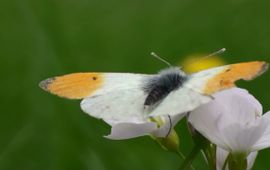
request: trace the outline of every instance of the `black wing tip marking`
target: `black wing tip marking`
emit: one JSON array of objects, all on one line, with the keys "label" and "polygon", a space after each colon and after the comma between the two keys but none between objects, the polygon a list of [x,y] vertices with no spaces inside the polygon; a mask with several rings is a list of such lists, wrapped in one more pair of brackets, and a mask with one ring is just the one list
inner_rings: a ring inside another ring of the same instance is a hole
[{"label": "black wing tip marking", "polygon": [[57,78],[53,77],[51,78],[49,78],[44,80],[39,83],[39,87],[46,91],[48,91],[48,86]]}]

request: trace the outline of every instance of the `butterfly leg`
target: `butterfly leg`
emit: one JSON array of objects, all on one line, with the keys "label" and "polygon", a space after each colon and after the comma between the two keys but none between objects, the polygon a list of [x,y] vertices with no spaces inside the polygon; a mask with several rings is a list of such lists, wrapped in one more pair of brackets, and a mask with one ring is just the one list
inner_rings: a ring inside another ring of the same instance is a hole
[{"label": "butterfly leg", "polygon": [[171,117],[172,116],[168,115],[169,123],[169,129],[167,133],[166,138],[168,137],[171,132],[172,128],[172,122]]}]

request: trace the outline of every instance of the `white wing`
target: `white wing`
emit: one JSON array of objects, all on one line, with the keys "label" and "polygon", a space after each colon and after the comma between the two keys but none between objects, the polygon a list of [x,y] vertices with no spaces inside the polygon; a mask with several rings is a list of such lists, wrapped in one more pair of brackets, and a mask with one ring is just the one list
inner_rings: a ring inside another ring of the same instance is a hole
[{"label": "white wing", "polygon": [[227,69],[229,69],[230,65],[227,65],[223,66],[217,67],[210,69],[204,70],[190,75],[188,80],[184,85],[184,86],[194,90],[202,94],[205,94],[205,90],[208,83],[210,79],[214,78],[217,75],[222,73]]},{"label": "white wing", "polygon": [[135,122],[142,122],[146,115],[143,114],[144,106],[144,102],[147,94],[144,93],[143,88],[144,79],[150,77],[151,75],[136,74],[126,73],[104,73],[104,82],[102,87],[96,91],[90,96],[82,100],[81,105],[82,110],[92,116],[101,119],[105,120],[107,123],[111,124],[133,120]]},{"label": "white wing", "polygon": [[[130,76],[125,74],[109,73],[111,74],[106,74],[105,81],[105,85],[102,89],[98,90],[89,97],[85,98],[81,103],[81,107],[83,111],[89,114],[94,117],[104,120],[110,124],[113,124],[117,122],[124,122],[127,120],[133,120],[137,122],[143,122],[147,116],[152,116],[171,115],[171,116],[190,111],[202,104],[208,102],[212,99],[208,96],[203,95],[191,89],[186,87],[182,87],[177,90],[173,91],[166,97],[157,105],[148,109],[144,105],[145,100],[147,96],[142,90],[143,82],[143,78],[146,78],[146,75],[141,76],[130,74]],[[124,74],[125,78],[121,78]]]},{"label": "white wing", "polygon": [[179,89],[171,92],[150,114],[150,116],[156,116],[169,115],[174,116],[172,115],[182,114],[192,110],[199,106],[208,102],[211,101],[211,97],[204,95],[201,94],[191,89],[184,87],[180,87]]},{"label": "white wing", "polygon": [[81,101],[81,107],[83,111],[94,117],[102,119],[108,123],[111,124],[128,121],[137,122],[142,122],[146,115],[143,114],[144,106],[144,101],[146,97],[143,91],[136,87],[137,88],[129,89],[122,90],[124,89],[117,90],[104,94],[89,97]]},{"label": "white wing", "polygon": [[169,93],[167,97],[155,108],[151,111],[150,116],[172,115],[176,115],[178,114],[185,113],[194,109],[201,105],[209,102],[213,99],[209,96],[203,92],[207,83],[209,79],[213,78],[215,75],[219,74],[225,70],[226,70],[228,66],[220,66],[222,67],[218,67],[199,72],[188,76],[188,78],[184,84],[178,89]]},{"label": "white wing", "polygon": [[[193,89],[197,88],[189,88],[185,86],[181,87],[177,90],[173,91],[167,96],[158,104],[152,107],[148,108],[143,105],[147,96],[142,90],[144,79],[150,77],[150,75],[133,74],[113,73],[106,73],[104,77],[104,83],[103,87],[96,91],[90,96],[84,99],[81,103],[81,107],[83,111],[89,114],[94,117],[104,120],[110,124],[122,122],[133,120],[137,122],[143,122],[144,119],[149,116],[176,115],[190,111],[202,104],[209,102],[212,99],[208,96],[204,95]],[[198,77],[204,78],[206,75],[199,73]],[[192,77],[186,84],[190,81],[194,81]]]},{"label": "white wing", "polygon": [[167,115],[165,114],[173,115],[193,110],[197,107],[208,102],[212,100],[211,94],[212,94],[221,90],[227,89],[235,86],[234,82],[240,79],[251,80],[256,77],[260,75],[266,71],[268,67],[268,63],[257,61],[253,61],[255,62],[250,62],[227,65],[206,70],[195,73],[189,76],[187,81],[177,90],[172,92],[151,112],[150,116]]},{"label": "white wing", "polygon": [[103,77],[104,81],[103,86],[93,93],[92,95],[100,95],[104,94],[105,95],[109,95],[108,93],[116,91],[116,90],[123,91],[123,92],[127,90],[139,90],[143,85],[144,79],[151,76],[151,75],[142,74],[124,73],[103,73]]}]

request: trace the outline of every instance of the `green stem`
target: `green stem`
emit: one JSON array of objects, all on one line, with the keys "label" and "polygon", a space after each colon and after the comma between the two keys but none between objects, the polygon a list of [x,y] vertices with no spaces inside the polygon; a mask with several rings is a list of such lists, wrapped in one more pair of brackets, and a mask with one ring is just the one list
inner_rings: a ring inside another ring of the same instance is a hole
[{"label": "green stem", "polygon": [[207,146],[204,148],[203,149],[204,154],[206,157],[209,169],[212,170],[216,170],[216,147],[212,144],[209,143],[208,146]]},{"label": "green stem", "polygon": [[180,167],[179,170],[187,170],[194,169],[191,165],[192,161],[193,161],[200,151],[200,147],[197,145],[195,145],[191,152],[189,154],[184,161]]},{"label": "green stem", "polygon": [[[186,158],[182,152],[180,151],[178,151],[177,154],[182,160],[185,160]],[[190,170],[195,170],[193,166],[191,164],[190,166]]]},{"label": "green stem", "polygon": [[179,157],[183,160],[187,159],[186,158],[182,152],[178,151],[179,152],[176,152]]},{"label": "green stem", "polygon": [[230,157],[230,155],[228,155],[226,159],[222,168],[222,170],[226,170],[226,167],[228,163],[228,161]]},{"label": "green stem", "polygon": [[247,162],[246,155],[242,153],[237,153],[235,154],[230,154],[229,157],[228,161],[229,169],[230,170],[246,170],[247,168]]}]

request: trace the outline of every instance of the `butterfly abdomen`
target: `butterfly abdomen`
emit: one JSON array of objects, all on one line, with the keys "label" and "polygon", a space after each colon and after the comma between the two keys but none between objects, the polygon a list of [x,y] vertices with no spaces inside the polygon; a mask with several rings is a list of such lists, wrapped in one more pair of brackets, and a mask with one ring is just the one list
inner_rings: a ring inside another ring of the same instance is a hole
[{"label": "butterfly abdomen", "polygon": [[177,68],[171,68],[161,72],[158,75],[154,76],[146,81],[144,88],[145,93],[147,93],[147,96],[145,100],[144,105],[152,105],[156,103],[164,98],[172,91],[177,89],[182,86],[182,85],[186,79],[186,76],[182,71]]},{"label": "butterfly abdomen", "polygon": [[144,105],[152,105],[169,94],[169,92],[170,92],[168,88],[160,86],[157,86],[153,88],[148,95],[145,101]]}]

